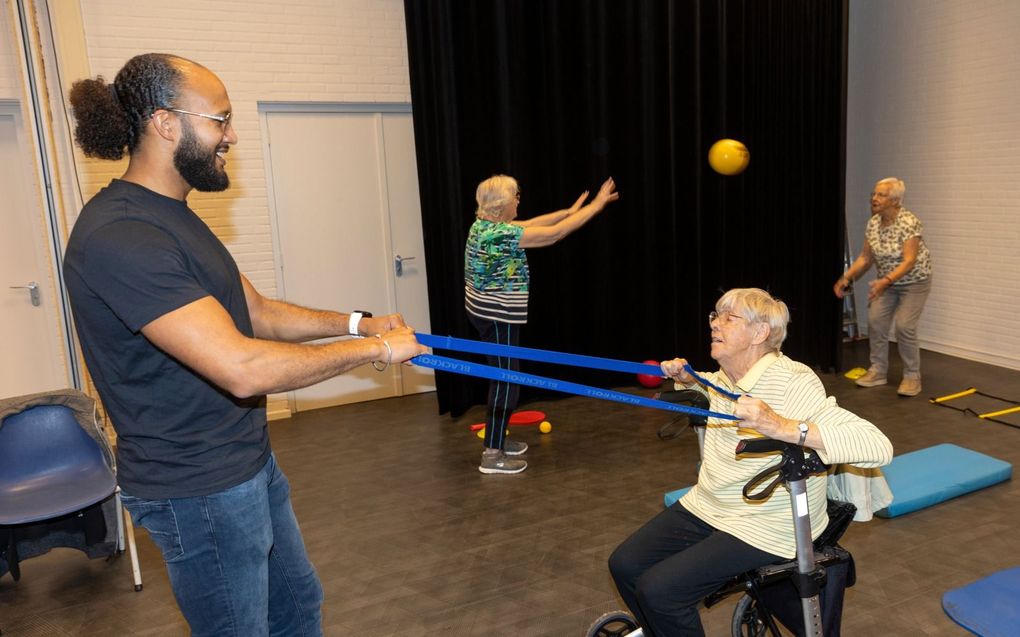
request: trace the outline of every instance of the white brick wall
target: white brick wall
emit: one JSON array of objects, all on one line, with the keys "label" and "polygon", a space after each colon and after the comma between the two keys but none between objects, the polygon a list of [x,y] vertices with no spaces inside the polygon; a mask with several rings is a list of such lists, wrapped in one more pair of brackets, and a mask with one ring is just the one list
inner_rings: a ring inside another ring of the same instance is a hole
[{"label": "white brick wall", "polygon": [[[921,322],[922,347],[1020,370],[1020,320],[1016,320],[1020,299],[1020,30],[1020,3],[1013,0],[896,0],[854,0],[850,3],[848,112],[847,211],[853,248],[859,251],[869,210],[868,197],[875,180],[895,174],[906,182],[905,206],[920,216],[934,261],[933,289]],[[856,293],[862,318],[865,314],[866,287],[859,284]]]},{"label": "white brick wall", "polygon": [[[233,253],[241,269],[264,295],[277,295],[268,200],[257,107],[259,101],[328,102],[410,102],[403,6],[402,0],[290,0],[283,2],[224,0],[177,0],[169,4],[152,0],[89,0],[80,4],[89,60],[93,75],[104,75],[110,82],[127,59],[139,53],[153,51],[174,53],[200,62],[221,76],[230,94],[239,142],[228,155],[232,186],[226,193],[192,193],[189,202]],[[86,160],[78,167],[86,200],[113,177],[122,175],[127,163]],[[21,98],[14,48],[6,41],[0,48],[0,97]],[[4,40],[9,40],[8,0],[0,24]],[[281,395],[270,398],[270,412],[285,409],[286,403]]]},{"label": "white brick wall", "polygon": [[[148,51],[171,52],[198,61],[217,73],[227,86],[234,112],[234,126],[240,139],[228,157],[233,187],[225,193],[209,194],[193,193],[188,200],[230,249],[242,270],[263,294],[275,295],[276,287],[266,185],[257,109],[258,101],[410,102],[402,1],[396,0],[292,0],[288,2],[261,2],[182,0],[169,4],[152,0],[90,0],[81,5],[92,72],[110,78],[133,55]],[[90,193],[123,169],[105,162],[90,162],[87,169]]]}]

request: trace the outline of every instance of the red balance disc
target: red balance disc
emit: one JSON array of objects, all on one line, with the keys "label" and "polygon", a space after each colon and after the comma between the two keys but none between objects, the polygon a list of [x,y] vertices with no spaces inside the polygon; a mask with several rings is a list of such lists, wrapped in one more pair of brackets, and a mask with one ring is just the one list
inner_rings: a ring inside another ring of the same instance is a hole
[{"label": "red balance disc", "polygon": [[[517,411],[512,414],[509,421],[509,425],[516,426],[524,426],[535,425],[545,420],[546,416],[544,412],[533,410]],[[485,423],[478,423],[470,426],[470,431],[477,431],[485,428]]]}]

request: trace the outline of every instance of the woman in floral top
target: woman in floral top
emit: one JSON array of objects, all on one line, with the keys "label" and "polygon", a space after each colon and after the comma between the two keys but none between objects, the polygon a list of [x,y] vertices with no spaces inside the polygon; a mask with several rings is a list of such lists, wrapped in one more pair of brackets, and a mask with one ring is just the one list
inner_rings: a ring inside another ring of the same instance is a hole
[{"label": "woman in floral top", "polygon": [[843,298],[846,288],[875,264],[879,278],[869,283],[869,319],[870,367],[867,373],[856,381],[858,386],[871,387],[887,384],[889,327],[894,326],[900,356],[903,362],[903,378],[897,392],[903,396],[914,396],[921,392],[920,352],[917,340],[917,325],[930,290],[932,267],[930,254],[922,236],[922,224],[916,216],[901,205],[905,189],[904,182],[893,176],[877,182],[871,196],[872,216],[867,224],[862,252],[834,286],[836,297]]},{"label": "woman in floral top", "polygon": [[[496,175],[482,182],[476,190],[476,220],[470,228],[465,251],[465,304],[468,316],[483,341],[506,345],[518,346],[520,326],[527,322],[529,271],[525,249],[552,245],[587,223],[609,203],[618,198],[612,178],[606,180],[592,201],[584,206],[589,194],[586,190],[570,208],[521,221],[516,220],[521,191],[515,179],[504,175]],[[507,439],[505,435],[509,419],[517,405],[519,389],[516,384],[491,380],[488,396],[484,448],[479,471],[486,474],[506,474],[519,473],[527,468],[526,460],[508,457],[526,453],[527,444]],[[511,370],[518,370],[517,360],[490,356],[488,365]]]}]

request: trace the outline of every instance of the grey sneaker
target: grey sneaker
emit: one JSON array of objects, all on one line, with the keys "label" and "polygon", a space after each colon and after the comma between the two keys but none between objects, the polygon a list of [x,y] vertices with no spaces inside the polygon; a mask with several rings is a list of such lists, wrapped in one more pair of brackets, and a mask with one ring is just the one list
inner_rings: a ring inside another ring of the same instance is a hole
[{"label": "grey sneaker", "polygon": [[509,458],[502,452],[498,454],[486,454],[483,452],[482,459],[479,467],[479,471],[484,474],[516,474],[524,471],[527,467],[527,462],[523,460]]},{"label": "grey sneaker", "polygon": [[887,377],[873,370],[869,370],[864,376],[862,376],[855,381],[857,386],[864,387],[873,387],[887,384]]},{"label": "grey sneaker", "polygon": [[527,443],[506,438],[504,442],[503,452],[509,456],[516,456],[524,454],[528,449]]}]

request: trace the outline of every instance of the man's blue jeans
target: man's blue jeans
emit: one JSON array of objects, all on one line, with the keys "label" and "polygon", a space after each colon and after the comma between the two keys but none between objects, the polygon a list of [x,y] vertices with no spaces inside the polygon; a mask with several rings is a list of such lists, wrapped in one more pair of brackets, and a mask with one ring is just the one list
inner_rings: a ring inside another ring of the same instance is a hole
[{"label": "man's blue jeans", "polygon": [[265,466],[251,480],[211,495],[161,500],[146,500],[123,494],[123,502],[136,524],[145,528],[162,552],[177,602],[191,628],[193,636],[250,637],[268,635],[321,636],[321,617],[322,589],[316,573],[307,556],[300,531],[291,506],[289,483],[271,455]]}]

